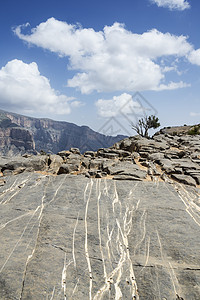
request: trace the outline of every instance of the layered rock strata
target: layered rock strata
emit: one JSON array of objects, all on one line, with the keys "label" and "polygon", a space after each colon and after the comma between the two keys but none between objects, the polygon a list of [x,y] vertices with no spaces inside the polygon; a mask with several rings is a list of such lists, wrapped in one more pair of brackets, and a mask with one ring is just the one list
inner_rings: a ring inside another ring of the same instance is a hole
[{"label": "layered rock strata", "polygon": [[42,119],[29,117],[0,110],[0,154],[11,156],[23,154],[28,152],[33,153],[42,151],[48,153],[56,153],[64,149],[68,149],[73,146],[75,147],[79,147],[82,153],[87,150],[96,150],[101,147],[108,147],[126,136],[121,135],[115,136],[104,135],[94,131],[87,126],[78,126],[72,123],[61,121],[56,121],[49,119]]},{"label": "layered rock strata", "polygon": [[0,182],[0,300],[78,299],[98,300],[96,299],[177,300],[200,300],[200,211],[199,182],[200,166],[199,137],[173,136],[165,133],[157,135],[152,139],[137,137],[128,138],[107,149],[102,148],[97,151],[87,151],[82,155],[78,148],[72,148],[68,151],[62,151],[55,155],[26,155],[14,158],[1,157],[0,162],[1,175]]},{"label": "layered rock strata", "polygon": [[166,134],[155,135],[153,139],[147,139],[138,136],[127,138],[115,144],[109,148],[101,148],[97,151],[87,151],[82,155],[78,148],[72,148],[68,151],[62,151],[57,153],[57,155],[38,155],[34,156],[26,155],[14,159],[12,158],[2,157],[0,163],[0,169],[3,175],[20,173],[26,171],[41,171],[58,175],[65,174],[84,175],[89,178],[101,178],[105,177],[117,180],[124,180],[175,181],[197,187],[200,185],[200,140],[199,136],[174,136]]}]

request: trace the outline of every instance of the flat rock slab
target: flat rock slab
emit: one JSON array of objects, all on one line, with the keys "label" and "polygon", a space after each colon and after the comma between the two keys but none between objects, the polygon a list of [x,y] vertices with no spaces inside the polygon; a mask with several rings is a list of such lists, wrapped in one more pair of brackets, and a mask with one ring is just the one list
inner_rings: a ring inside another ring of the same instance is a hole
[{"label": "flat rock slab", "polygon": [[195,179],[188,175],[178,174],[172,174],[172,176],[171,177],[176,180],[184,184],[190,185],[192,186],[196,186],[196,182]]},{"label": "flat rock slab", "polygon": [[198,190],[178,184],[126,181],[117,181],[101,179],[88,179],[81,176],[62,175],[58,176],[50,176],[32,173],[13,176],[4,178],[6,182],[0,189],[0,300],[81,299],[123,299],[158,300],[162,299],[175,300],[181,297],[185,300],[191,299],[200,300],[200,240],[199,227],[200,223]]}]

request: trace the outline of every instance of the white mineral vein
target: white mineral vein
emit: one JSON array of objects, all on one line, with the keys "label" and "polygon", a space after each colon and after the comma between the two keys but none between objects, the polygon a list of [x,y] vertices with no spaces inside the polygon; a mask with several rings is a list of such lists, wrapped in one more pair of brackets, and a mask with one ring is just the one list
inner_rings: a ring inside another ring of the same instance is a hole
[{"label": "white mineral vein", "polygon": [[106,244],[107,251],[108,255],[109,261],[111,261],[111,254],[114,259],[114,256],[112,248],[112,237],[114,230],[114,226],[110,232],[109,231],[109,224],[107,224],[107,234],[108,238]]},{"label": "white mineral vein", "polygon": [[147,265],[149,260],[150,246],[150,235],[148,238],[147,245],[146,258],[145,263],[143,267],[140,272],[142,272],[145,268]]},{"label": "white mineral vein", "polygon": [[6,193],[14,191],[18,186],[18,185],[19,184],[15,185],[17,181],[17,178],[12,185],[11,186],[11,187],[3,191],[2,192],[0,196],[1,197],[5,195],[3,194],[7,194]]},{"label": "white mineral vein", "polygon": [[34,216],[40,207],[39,205],[33,213],[31,217],[27,223],[20,237],[17,242],[8,256],[6,260],[2,266],[0,270],[0,274],[1,273],[9,260],[15,250],[19,244],[22,239],[22,237],[23,237],[28,226]]},{"label": "white mineral vein", "polygon": [[74,262],[72,260],[67,263],[69,264],[66,264],[66,254],[65,252],[64,261],[64,265],[62,273],[62,288],[64,292],[64,300],[67,300],[67,271],[68,267]]},{"label": "white mineral vein", "polygon": [[76,291],[76,290],[78,286],[78,284],[80,280],[80,278],[78,278],[78,279],[72,293],[72,297]]},{"label": "white mineral vein", "polygon": [[185,188],[180,184],[176,184],[175,188],[176,188],[177,191],[180,198],[186,207],[186,211],[192,218],[199,227],[200,225],[200,214],[199,216],[200,207],[196,205],[193,201],[191,196]]},{"label": "white mineral vein", "polygon": [[48,204],[52,203],[55,199],[58,193],[58,192],[64,183],[65,181],[66,183],[66,176],[64,176],[64,177],[60,184],[56,190],[54,194],[52,199],[50,200]]},{"label": "white mineral vein", "polygon": [[[85,215],[85,249],[85,255],[88,266],[89,276],[90,280],[89,289],[89,299],[91,300],[92,298],[92,282],[93,284],[92,272],[90,260],[89,256],[88,245],[88,227],[87,223],[88,209],[89,204],[92,190],[93,182],[91,179],[90,184],[87,183],[84,194],[84,201],[86,202]],[[88,196],[86,201],[86,198],[87,190],[89,185],[90,185],[89,195]]]},{"label": "white mineral vein", "polygon": [[73,234],[72,245],[72,254],[74,263],[74,267],[76,268],[76,264],[75,249],[75,238],[76,230],[78,223],[79,217],[79,213],[78,213],[76,221],[74,228]]},{"label": "white mineral vein", "polygon": [[[28,178],[31,176],[29,175],[27,179],[24,180],[19,184],[16,185],[15,188],[11,189],[13,188],[10,188],[10,191],[14,191],[17,187],[17,191],[13,194],[8,199],[4,201],[3,199],[0,203],[1,204],[3,204],[4,205],[11,201],[14,197],[15,196],[21,191],[28,181],[29,180]],[[9,189],[5,192],[6,194],[9,190]]]},{"label": "white mineral vein", "polygon": [[[123,294],[120,285],[121,282],[124,278],[125,270],[128,269],[131,284],[127,287],[130,288],[131,286],[131,299],[139,299],[132,262],[130,257],[128,241],[128,236],[132,229],[132,225],[133,207],[131,211],[127,204],[123,217],[122,214],[122,207],[117,191],[115,183],[114,184],[114,195],[112,205],[113,216],[115,221],[115,224],[110,232],[109,227],[107,223],[107,235],[108,239],[106,245],[109,260],[111,259],[109,246],[112,240],[118,250],[119,259],[116,267],[108,273],[107,273],[105,265],[105,259],[102,247],[101,227],[100,218],[100,201],[101,197],[100,190],[100,185],[101,181],[99,181],[98,186],[98,197],[97,201],[98,219],[98,229],[99,233],[100,249],[104,270],[104,276],[105,282],[103,286],[98,290],[93,299],[98,300],[103,298],[106,292],[109,292],[113,283],[115,290],[115,300],[123,299]],[[117,236],[113,240],[113,235],[114,230],[117,231]],[[132,190],[129,194],[128,201],[132,196]],[[117,205],[120,210],[120,214],[118,208],[117,210]]]},{"label": "white mineral vein", "polygon": [[113,214],[115,214],[115,210],[118,203],[119,204],[120,212],[120,217],[121,215],[121,201],[119,199],[118,192],[117,194],[116,182],[114,182],[114,199],[112,203],[113,210]]},{"label": "white mineral vein", "polygon": [[173,287],[175,295],[177,294],[177,291],[175,282],[171,272],[171,268],[170,270],[168,261],[164,255],[162,247],[162,245],[160,237],[158,230],[156,230],[158,240],[160,248],[161,258],[163,263],[163,267],[165,267],[169,274],[171,278],[171,280]]},{"label": "white mineral vein", "polygon": [[101,228],[101,224],[100,207],[100,203],[101,193],[100,188],[101,180],[98,180],[96,185],[97,197],[97,213],[98,227],[99,243],[99,244],[101,255],[103,265],[104,275],[105,280],[107,280],[107,274],[106,270],[104,254],[103,252],[102,245]]},{"label": "white mineral vein", "polygon": [[20,219],[33,213],[35,211],[30,211],[13,219],[8,221],[0,226],[0,230],[4,229],[5,227],[11,223],[12,223]]},{"label": "white mineral vein", "polygon": [[50,300],[53,300],[55,292],[55,286],[54,286]]},{"label": "white mineral vein", "polygon": [[141,238],[137,243],[134,249],[134,255],[136,255],[136,251],[140,245],[141,245],[144,240],[146,236],[146,220],[147,214],[146,210],[144,210],[140,220],[140,230],[142,234],[142,237]]},{"label": "white mineral vein", "polygon": [[[179,196],[179,197],[185,206],[186,207],[186,211],[193,220],[199,227],[200,225],[200,214],[199,216],[200,207],[195,204],[192,199],[194,197],[192,196],[191,198],[191,194],[185,189],[184,185],[179,183],[180,184],[177,183],[173,184],[173,185]],[[166,184],[167,189],[172,193],[172,192]],[[197,195],[196,196],[197,198]]]},{"label": "white mineral vein", "polygon": [[181,288],[180,286],[177,278],[173,267],[171,263],[169,262],[168,261],[170,271],[170,275],[175,286],[176,294],[181,295]]}]

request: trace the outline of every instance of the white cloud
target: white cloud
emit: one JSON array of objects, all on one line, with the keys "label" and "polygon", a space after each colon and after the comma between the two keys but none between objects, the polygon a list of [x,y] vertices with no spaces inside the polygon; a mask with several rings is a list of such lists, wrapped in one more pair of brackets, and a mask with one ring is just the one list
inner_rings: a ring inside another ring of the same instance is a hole
[{"label": "white cloud", "polygon": [[[23,26],[18,26],[15,30],[16,35],[21,39],[27,42],[51,51],[61,56],[65,56],[69,57],[69,68],[77,71],[73,78],[68,80],[68,86],[79,89],[83,93],[88,94],[94,91],[102,92],[109,91],[159,90],[169,88],[168,84],[165,81],[165,75],[166,69],[157,62],[159,58],[168,56],[179,57],[186,57],[194,48],[189,44],[186,36],[178,36],[167,33],[162,33],[155,29],[139,34],[133,33],[125,29],[124,24],[115,23],[111,26],[105,26],[103,31],[96,32],[91,28],[83,28],[50,18],[45,22],[41,23],[28,34],[22,34]],[[179,88],[185,86],[178,83],[173,84]]]},{"label": "white cloud", "polygon": [[174,66],[172,66],[168,67],[170,66],[166,66],[162,68],[162,72],[167,73],[167,72],[176,71],[176,67]]},{"label": "white cloud", "polygon": [[195,50],[191,51],[191,52],[188,57],[188,60],[193,64],[200,66],[200,49]]},{"label": "white cloud", "polygon": [[76,100],[72,102],[71,103],[71,107],[76,108],[80,107],[85,105],[86,104],[80,101]]},{"label": "white cloud", "polygon": [[95,103],[98,110],[98,115],[102,117],[114,117],[118,116],[122,113],[126,115],[133,114],[133,112],[136,114],[144,111],[144,109],[139,103],[139,102],[133,100],[132,95],[125,93],[122,94],[118,96],[115,96],[111,99],[100,99]]},{"label": "white cloud", "polygon": [[190,84],[185,83],[182,81],[178,82],[171,82],[167,85],[163,84],[159,84],[161,85],[157,88],[155,88],[156,91],[169,90],[174,90],[180,88],[184,88],[189,87],[192,85]]},{"label": "white cloud", "polygon": [[190,5],[188,1],[184,0],[151,0],[151,2],[156,4],[159,6],[157,7],[162,7],[169,8],[171,10],[178,10],[182,11],[186,9],[190,8]]},{"label": "white cloud", "polygon": [[5,66],[0,69],[0,99],[1,107],[5,109],[16,109],[20,112],[39,112],[59,114],[66,114],[70,113],[70,106],[69,101],[73,99],[59,93],[52,88],[48,79],[40,74],[37,64],[34,62],[27,64],[20,60],[14,59],[16,60],[9,61]]}]

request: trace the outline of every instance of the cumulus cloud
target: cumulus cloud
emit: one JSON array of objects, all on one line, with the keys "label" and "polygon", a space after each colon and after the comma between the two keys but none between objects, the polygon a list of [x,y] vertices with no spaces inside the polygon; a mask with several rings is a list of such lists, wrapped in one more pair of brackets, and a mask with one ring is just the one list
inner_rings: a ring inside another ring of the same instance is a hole
[{"label": "cumulus cloud", "polygon": [[190,5],[188,1],[184,0],[151,0],[151,2],[157,4],[158,7],[163,7],[167,8],[171,10],[178,10],[182,11],[186,9],[190,8]]},{"label": "cumulus cloud", "polygon": [[2,108],[10,109],[14,108],[21,112],[39,112],[43,111],[46,113],[62,114],[66,114],[70,113],[70,105],[69,101],[74,99],[58,93],[52,88],[48,79],[40,74],[37,64],[34,62],[27,64],[20,60],[14,59],[16,60],[9,61],[5,66],[0,69],[0,102]]},{"label": "cumulus cloud", "polygon": [[98,115],[102,117],[114,117],[118,116],[122,114],[124,115],[143,114],[146,109],[137,101],[134,101],[133,96],[127,93],[124,93],[118,96],[115,96],[111,99],[100,99],[95,103],[98,110]]},{"label": "cumulus cloud", "polygon": [[[192,45],[187,41],[187,37],[173,35],[169,33],[163,33],[155,29],[139,34],[126,30],[123,24],[115,23],[111,26],[105,26],[103,30],[97,32],[90,28],[84,28],[51,18],[31,30],[29,34],[23,34],[23,27],[29,25],[17,26],[14,31],[17,36],[24,41],[55,53],[62,57],[67,56],[69,59],[69,68],[77,71],[73,78],[68,80],[68,86],[79,89],[83,94],[88,94],[94,91],[100,92],[113,91],[156,90],[171,89],[172,85],[165,82],[165,77],[166,69],[159,64],[158,60],[162,57],[172,56],[176,57],[186,57],[193,49]],[[184,87],[184,84],[174,83],[177,88]]]},{"label": "cumulus cloud", "polygon": [[200,66],[200,49],[195,50],[191,51],[191,52],[188,57],[189,61],[193,64]]}]

